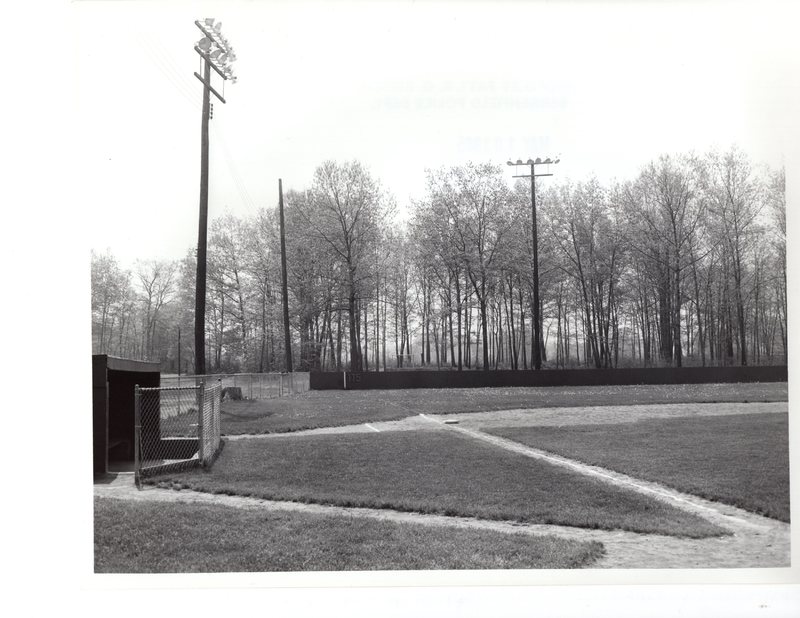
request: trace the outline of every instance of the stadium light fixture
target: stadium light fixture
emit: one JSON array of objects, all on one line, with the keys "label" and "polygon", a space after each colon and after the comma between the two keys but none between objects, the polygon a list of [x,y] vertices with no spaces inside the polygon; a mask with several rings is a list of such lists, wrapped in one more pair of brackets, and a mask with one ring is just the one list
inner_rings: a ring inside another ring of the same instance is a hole
[{"label": "stadium light fixture", "polygon": [[196,50],[205,60],[209,62],[219,75],[228,80],[234,77],[231,65],[236,59],[233,48],[227,38],[221,34],[222,23],[217,21],[213,18],[208,18],[195,21],[195,25],[200,29],[204,36],[196,45]]}]

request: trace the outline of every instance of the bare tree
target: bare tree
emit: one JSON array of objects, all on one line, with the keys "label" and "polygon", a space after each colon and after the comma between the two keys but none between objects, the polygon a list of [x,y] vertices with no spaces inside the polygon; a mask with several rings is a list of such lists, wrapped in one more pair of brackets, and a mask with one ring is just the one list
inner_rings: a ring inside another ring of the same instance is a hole
[{"label": "bare tree", "polygon": [[[557,368],[582,364],[610,368],[624,362],[690,364],[785,362],[787,349],[786,205],[784,173],[753,167],[741,151],[733,149],[723,154],[663,156],[644,166],[635,180],[604,186],[595,179],[544,187],[539,196],[539,255],[541,358],[553,352]],[[361,164],[326,162],[317,169],[312,186],[286,195],[289,306],[291,331],[299,340],[297,366],[307,370],[351,368],[355,371],[385,367],[394,336],[398,364],[412,353],[421,364],[459,368],[528,368],[532,299],[532,243],[528,187],[524,183],[510,188],[501,170],[489,164],[469,164],[427,172],[425,196],[414,204],[409,225],[397,225],[390,217],[392,203]],[[211,365],[217,370],[271,371],[282,368],[279,255],[276,211],[266,207],[251,217],[226,216],[211,222],[208,269],[208,309],[205,325]],[[180,263],[146,260],[127,272],[110,253],[92,255],[92,351],[160,361],[171,371],[191,352],[192,337],[186,336],[180,356],[177,350],[178,330],[191,334],[194,308],[194,250]]]},{"label": "bare tree", "polygon": [[645,166],[636,182],[628,187],[625,204],[628,217],[628,243],[648,264],[657,293],[659,306],[659,329],[662,359],[682,367],[683,353],[681,335],[682,308],[685,298],[682,284],[693,259],[692,252],[698,228],[705,215],[704,203],[698,196],[698,176],[696,161],[690,156],[671,157],[665,155]]},{"label": "bare tree", "polygon": [[350,371],[361,371],[363,367],[363,353],[359,335],[359,300],[366,291],[363,285],[369,274],[369,269],[380,230],[390,211],[390,203],[378,184],[360,163],[355,161],[343,164],[327,161],[316,170],[308,204],[309,210],[300,210],[315,235],[328,246],[342,267],[349,319]]},{"label": "bare tree", "polygon": [[724,257],[732,275],[734,287],[733,293],[738,331],[740,365],[748,365],[746,310],[747,293],[745,289],[748,276],[748,259],[755,240],[756,222],[764,204],[762,188],[754,176],[750,162],[744,153],[734,148],[722,155],[713,152],[708,155],[704,186],[709,212],[725,251]]},{"label": "bare tree", "polygon": [[92,324],[93,328],[94,350],[99,353],[108,353],[112,350],[113,328],[116,321],[125,319],[125,311],[120,312],[125,306],[125,300],[129,294],[130,278],[129,274],[121,269],[113,255],[109,252],[98,254],[92,251],[91,256],[91,306],[93,318]]},{"label": "bare tree", "polygon": [[161,311],[166,303],[170,301],[175,290],[175,277],[177,270],[176,262],[153,260],[148,260],[137,263],[137,277],[141,289],[143,310],[142,321],[142,353],[145,358],[149,359],[153,358],[155,334]]}]

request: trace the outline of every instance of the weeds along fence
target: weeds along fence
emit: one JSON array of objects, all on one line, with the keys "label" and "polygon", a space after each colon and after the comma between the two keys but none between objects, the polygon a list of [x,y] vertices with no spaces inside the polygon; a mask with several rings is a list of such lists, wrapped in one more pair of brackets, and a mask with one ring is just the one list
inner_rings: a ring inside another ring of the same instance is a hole
[{"label": "weeds along fence", "polygon": [[308,372],[294,372],[290,373],[250,373],[228,374],[210,374],[201,376],[189,375],[180,376],[161,374],[161,387],[191,387],[199,380],[204,380],[208,383],[219,380],[223,391],[227,393],[229,388],[240,389],[242,398],[249,399],[267,399],[308,392],[310,379]]},{"label": "weeds along fence", "polygon": [[220,448],[221,380],[201,381],[190,386],[146,388],[135,386],[135,479],[138,487],[142,478],[165,472],[212,464]]}]

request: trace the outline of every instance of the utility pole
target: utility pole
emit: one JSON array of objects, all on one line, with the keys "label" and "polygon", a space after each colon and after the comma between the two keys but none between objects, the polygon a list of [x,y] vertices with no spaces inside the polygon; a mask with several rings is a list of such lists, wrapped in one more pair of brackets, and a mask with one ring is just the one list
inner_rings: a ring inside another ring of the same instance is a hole
[{"label": "utility pole", "polygon": [[195,309],[195,375],[202,375],[206,374],[205,359],[205,319],[206,297],[207,255],[208,188],[209,174],[209,141],[210,97],[212,93],[225,105],[225,98],[211,86],[211,72],[212,68],[224,80],[231,79],[235,84],[236,80],[230,65],[236,58],[232,48],[225,37],[221,35],[221,22],[216,22],[212,17],[201,21],[194,22],[205,36],[193,47],[203,60],[203,77],[195,71],[194,75],[203,85],[203,97],[201,127],[201,159],[200,192]]},{"label": "utility pole", "polygon": [[282,180],[279,178],[279,215],[280,229],[281,259],[283,310],[284,331],[285,339],[285,363],[287,372],[293,372],[290,329],[289,319],[288,296],[287,270],[286,253],[285,232],[284,209],[282,185]]},{"label": "utility pole", "polygon": [[555,160],[537,158],[534,160],[529,158],[525,163],[521,160],[507,162],[508,166],[529,165],[531,169],[530,175],[514,175],[513,178],[530,178],[531,184],[532,226],[533,264],[533,317],[534,349],[533,362],[535,370],[541,370],[541,324],[539,290],[538,253],[538,241],[537,218],[535,190],[535,177],[546,176],[552,176],[552,173],[535,174],[535,165],[547,165],[559,163],[560,159],[556,158]]}]

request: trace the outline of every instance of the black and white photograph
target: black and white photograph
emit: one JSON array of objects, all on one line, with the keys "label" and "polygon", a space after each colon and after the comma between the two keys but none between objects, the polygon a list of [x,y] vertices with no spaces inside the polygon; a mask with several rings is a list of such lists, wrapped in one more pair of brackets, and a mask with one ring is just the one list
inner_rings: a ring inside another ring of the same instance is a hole
[{"label": "black and white photograph", "polygon": [[[793,588],[799,581],[791,531],[790,432],[790,317],[793,304],[792,183],[798,108],[796,14],[789,2],[412,2],[265,2],[73,2],[68,6],[73,136],[79,157],[75,211],[79,221],[77,342],[69,354],[41,351],[63,369],[76,362],[75,388],[85,398],[68,409],[80,422],[81,463],[69,472],[70,482],[85,489],[83,550],[92,556],[84,586],[101,589],[112,606],[139,588],[199,587],[558,586],[545,615],[594,615],[588,610],[567,610],[582,586],[693,584],[732,587],[731,597],[704,605],[696,588],[680,608],[648,606],[652,615],[717,615],[791,615],[798,605],[753,596],[728,607],[748,583]],[[450,615],[401,603],[373,615]],[[457,615],[490,615],[461,602]],[[348,615],[340,605],[313,615]],[[635,615],[624,604],[607,615]],[[524,615],[517,605],[497,615]]]}]

